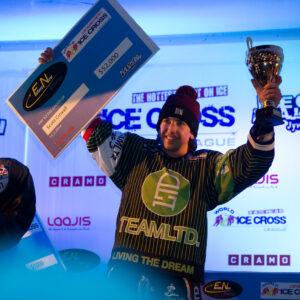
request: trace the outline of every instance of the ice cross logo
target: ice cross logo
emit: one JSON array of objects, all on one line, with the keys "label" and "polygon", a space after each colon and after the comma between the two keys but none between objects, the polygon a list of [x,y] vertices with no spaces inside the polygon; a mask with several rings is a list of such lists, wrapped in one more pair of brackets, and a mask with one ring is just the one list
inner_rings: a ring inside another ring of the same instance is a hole
[{"label": "ice cross logo", "polygon": [[227,227],[225,226],[230,226],[234,223],[235,219],[236,218],[232,215],[225,214],[223,215],[222,214],[218,215],[215,219],[215,222],[213,226],[222,226]]},{"label": "ice cross logo", "polygon": [[282,98],[280,106],[282,114],[283,119],[287,122],[286,128],[287,130],[293,132],[300,130],[300,94],[299,94],[295,96],[291,95],[283,95]]},{"label": "ice cross logo", "polygon": [[149,174],[146,178],[142,186],[142,198],[145,205],[149,210],[158,215],[163,216],[174,216],[182,212],[186,207],[188,203],[190,196],[190,182],[180,174],[174,171],[164,168],[162,170]]},{"label": "ice cross logo", "polygon": [[[300,93],[295,96],[293,95],[283,95],[279,107],[281,111],[283,120],[285,121],[286,129],[291,132],[293,133],[300,130]],[[255,116],[256,108],[253,109],[252,118],[252,123],[254,122],[255,118]],[[257,98],[257,107],[259,107],[259,102]]]}]

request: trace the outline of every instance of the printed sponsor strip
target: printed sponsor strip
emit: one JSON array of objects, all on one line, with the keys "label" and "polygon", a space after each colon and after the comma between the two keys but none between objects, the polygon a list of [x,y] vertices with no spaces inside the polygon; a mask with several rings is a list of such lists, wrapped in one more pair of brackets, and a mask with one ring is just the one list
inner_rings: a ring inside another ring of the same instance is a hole
[{"label": "printed sponsor strip", "polygon": [[31,270],[38,271],[49,267],[54,265],[58,263],[58,262],[54,254],[50,254],[50,255],[43,257],[34,261],[30,262],[25,265],[26,267],[27,268]]},{"label": "printed sponsor strip", "polygon": [[44,132],[48,135],[60,124],[63,120],[72,110],[82,99],[89,91],[89,89],[83,82],[80,86],[71,96],[60,108],[61,109],[57,110],[53,117],[51,117],[48,121],[42,128]]},{"label": "printed sponsor strip", "polygon": [[127,37],[107,56],[105,59],[96,69],[94,72],[96,76],[100,79],[107,73],[120,58],[126,53],[129,48],[133,45],[131,41]]},{"label": "printed sponsor strip", "polygon": [[[170,90],[151,91],[147,91],[143,92],[135,93],[132,94],[132,103],[146,103],[155,102],[166,101],[168,97],[172,94],[175,94],[176,90],[174,89],[168,89]],[[195,87],[197,94],[197,98],[202,98],[221,97],[228,96],[228,85],[221,85],[217,86],[199,87]]]},{"label": "printed sponsor strip", "polygon": [[74,38],[70,44],[65,48],[64,48],[62,52],[63,56],[67,59],[68,62],[71,62],[78,54],[93,38],[107,23],[111,18],[111,17],[107,11],[103,8],[87,23],[87,24]]}]

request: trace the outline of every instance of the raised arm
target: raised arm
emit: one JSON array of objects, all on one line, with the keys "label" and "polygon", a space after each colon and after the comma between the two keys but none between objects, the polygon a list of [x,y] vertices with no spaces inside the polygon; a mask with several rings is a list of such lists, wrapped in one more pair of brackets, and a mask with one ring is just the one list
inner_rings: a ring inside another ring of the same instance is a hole
[{"label": "raised arm", "polygon": [[[274,158],[274,130],[273,126],[263,126],[255,122],[249,133],[247,143],[234,150],[229,151],[223,155],[218,155],[215,160],[214,181],[215,191],[217,194],[217,205],[228,201],[239,193],[259,180],[267,172],[271,165]],[[253,85],[256,90],[260,103],[264,100],[272,99],[277,107],[282,96],[279,87],[282,78],[278,75],[275,82],[269,83],[263,88],[260,87],[255,80],[252,80]]]}]

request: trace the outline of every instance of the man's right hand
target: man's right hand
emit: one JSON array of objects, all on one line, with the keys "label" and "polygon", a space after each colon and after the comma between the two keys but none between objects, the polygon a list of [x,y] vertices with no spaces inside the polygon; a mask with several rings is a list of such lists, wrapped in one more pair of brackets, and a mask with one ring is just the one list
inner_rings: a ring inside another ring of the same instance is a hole
[{"label": "man's right hand", "polygon": [[42,52],[38,60],[39,60],[39,63],[44,64],[52,60],[54,56],[53,49],[49,47],[45,49],[44,52]]},{"label": "man's right hand", "polygon": [[272,100],[274,102],[274,106],[277,107],[279,104],[282,97],[281,90],[280,92],[279,85],[281,84],[282,80],[281,76],[277,75],[275,75],[273,81],[268,82],[264,87],[261,87],[257,80],[253,79],[251,80],[254,87],[257,93],[259,101],[263,106],[264,101],[268,100]]}]

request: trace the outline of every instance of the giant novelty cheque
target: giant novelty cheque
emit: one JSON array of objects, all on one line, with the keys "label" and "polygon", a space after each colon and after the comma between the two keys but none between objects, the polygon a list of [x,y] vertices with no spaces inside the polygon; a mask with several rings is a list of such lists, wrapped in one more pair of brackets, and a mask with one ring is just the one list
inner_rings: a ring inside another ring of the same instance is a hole
[{"label": "giant novelty cheque", "polygon": [[114,0],[100,0],[87,12],[54,49],[54,59],[50,62],[39,66],[15,92],[7,101],[8,105],[13,109],[18,116],[32,131],[55,159],[65,148],[78,134],[99,112],[104,105],[109,102],[112,98],[131,76],[148,60],[158,51],[158,47],[154,43],[119,4]]}]

